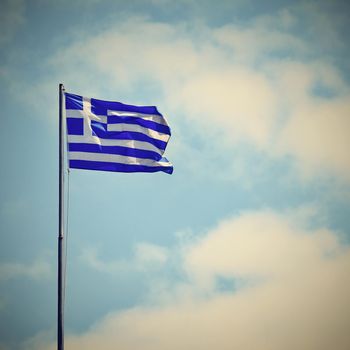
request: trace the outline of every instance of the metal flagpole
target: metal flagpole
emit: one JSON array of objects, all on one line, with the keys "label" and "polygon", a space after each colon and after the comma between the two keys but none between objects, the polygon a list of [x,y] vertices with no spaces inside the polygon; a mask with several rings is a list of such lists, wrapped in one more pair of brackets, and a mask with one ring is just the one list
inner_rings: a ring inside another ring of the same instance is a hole
[{"label": "metal flagpole", "polygon": [[58,238],[58,288],[57,321],[57,350],[64,350],[64,311],[63,290],[64,286],[63,265],[63,256],[64,224],[64,140],[63,117],[63,96],[64,88],[63,84],[59,84],[59,215]]}]

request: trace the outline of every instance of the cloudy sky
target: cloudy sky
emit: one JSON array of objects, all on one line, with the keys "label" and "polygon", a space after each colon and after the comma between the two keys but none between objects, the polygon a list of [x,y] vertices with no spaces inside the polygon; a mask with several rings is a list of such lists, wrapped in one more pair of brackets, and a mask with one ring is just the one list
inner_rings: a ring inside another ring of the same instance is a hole
[{"label": "cloudy sky", "polygon": [[278,350],[282,349],[345,350],[350,348],[350,120],[350,49],[348,35],[350,7],[346,1],[162,0],[116,1],[88,0],[0,0],[0,94],[2,104],[0,138],[1,147],[0,350],[55,350],[56,332],[56,290],[58,167],[58,84],[63,82],[68,92],[90,97],[139,105],[156,105],[173,127],[166,155],[174,165],[174,174],[125,174],[72,170],[66,184],[69,201],[67,231],[66,349],[182,350]]}]

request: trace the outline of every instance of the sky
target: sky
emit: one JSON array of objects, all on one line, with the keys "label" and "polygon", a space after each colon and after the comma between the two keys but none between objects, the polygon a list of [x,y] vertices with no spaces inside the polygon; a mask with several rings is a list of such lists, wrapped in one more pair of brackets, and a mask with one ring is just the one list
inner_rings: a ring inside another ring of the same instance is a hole
[{"label": "sky", "polygon": [[55,350],[56,334],[58,199],[58,84],[63,83],[67,91],[78,95],[139,105],[156,105],[173,129],[165,156],[174,164],[174,174],[128,174],[78,170],[66,171],[66,235],[67,253],[65,307],[65,340],[67,349],[222,350],[295,350],[345,350],[350,348],[350,137],[350,76],[348,28],[350,9],[348,1],[162,0],[116,1],[88,0],[1,0],[0,22],[1,170],[0,233],[0,350]]}]

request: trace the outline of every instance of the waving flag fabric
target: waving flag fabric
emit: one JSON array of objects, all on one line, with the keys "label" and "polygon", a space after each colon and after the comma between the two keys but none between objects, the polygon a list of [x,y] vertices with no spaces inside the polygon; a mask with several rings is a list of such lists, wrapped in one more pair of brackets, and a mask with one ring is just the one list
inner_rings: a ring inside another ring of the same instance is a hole
[{"label": "waving flag fabric", "polygon": [[105,101],[92,98],[88,98],[73,94],[65,93],[66,107],[67,135],[69,167],[73,168],[120,172],[156,172],[161,171],[171,174],[174,168],[163,155],[171,134],[169,126],[166,120],[154,106],[137,106],[129,105],[118,102]]}]

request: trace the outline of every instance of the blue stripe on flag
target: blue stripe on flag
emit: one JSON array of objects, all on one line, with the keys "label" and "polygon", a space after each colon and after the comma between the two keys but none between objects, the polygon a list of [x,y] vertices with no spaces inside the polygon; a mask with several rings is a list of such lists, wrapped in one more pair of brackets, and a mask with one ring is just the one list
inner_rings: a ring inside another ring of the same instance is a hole
[{"label": "blue stripe on flag", "polygon": [[78,95],[67,93],[65,93],[65,99],[66,109],[72,109],[79,110],[83,110],[83,97]]},{"label": "blue stripe on flag", "polygon": [[158,161],[162,159],[162,155],[152,151],[147,150],[143,150],[132,148],[120,146],[102,146],[97,144],[79,143],[68,143],[68,152],[84,152],[95,153],[114,154],[146,159],[152,159]]},{"label": "blue stripe on flag", "polygon": [[112,115],[114,116],[108,116],[107,119],[107,123],[112,124],[133,124],[148,128],[155,131],[169,135],[171,135],[171,132],[169,127],[155,122],[136,117],[120,116],[116,116]]},{"label": "blue stripe on flag", "polygon": [[147,114],[158,115],[162,116],[158,111],[156,107],[154,106],[136,106],[125,104],[119,102],[115,102],[100,100],[92,98],[91,101],[91,112],[98,115],[107,115],[107,110],[122,111],[133,112]]},{"label": "blue stripe on flag", "polygon": [[165,150],[167,144],[166,142],[149,137],[149,136],[139,132],[127,131],[106,131],[107,124],[102,123],[92,120],[91,123],[91,128],[93,132],[94,136],[104,139],[111,139],[132,140],[143,141],[152,144],[161,150]]},{"label": "blue stripe on flag", "polygon": [[117,172],[124,172],[128,173],[135,172],[149,172],[151,173],[161,171],[170,174],[174,171],[172,166],[166,167],[156,166],[158,167],[153,167],[141,165],[136,165],[106,162],[93,161],[79,160],[69,160],[69,167],[78,169],[95,170]]}]

